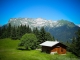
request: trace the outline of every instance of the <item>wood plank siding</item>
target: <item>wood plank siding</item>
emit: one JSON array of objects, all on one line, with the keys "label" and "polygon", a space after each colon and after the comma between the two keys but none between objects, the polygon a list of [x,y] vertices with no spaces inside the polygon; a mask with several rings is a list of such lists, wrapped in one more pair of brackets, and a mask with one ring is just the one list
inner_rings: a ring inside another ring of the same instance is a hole
[{"label": "wood plank siding", "polygon": [[60,43],[59,43],[54,46],[50,47],[46,46],[42,46],[42,52],[50,53],[53,52],[57,52],[59,54],[65,54],[66,52],[66,46]]}]

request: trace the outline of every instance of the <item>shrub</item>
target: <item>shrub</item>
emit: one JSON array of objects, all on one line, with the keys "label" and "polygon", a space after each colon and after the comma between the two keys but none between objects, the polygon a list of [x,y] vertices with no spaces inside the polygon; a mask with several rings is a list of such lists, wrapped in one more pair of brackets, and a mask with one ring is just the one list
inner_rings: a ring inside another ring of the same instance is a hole
[{"label": "shrub", "polygon": [[26,50],[27,49],[29,50],[36,49],[37,45],[37,39],[35,35],[36,34],[29,33],[28,35],[26,32],[26,34],[22,36],[21,40],[21,44],[20,42],[19,46],[24,46]]}]

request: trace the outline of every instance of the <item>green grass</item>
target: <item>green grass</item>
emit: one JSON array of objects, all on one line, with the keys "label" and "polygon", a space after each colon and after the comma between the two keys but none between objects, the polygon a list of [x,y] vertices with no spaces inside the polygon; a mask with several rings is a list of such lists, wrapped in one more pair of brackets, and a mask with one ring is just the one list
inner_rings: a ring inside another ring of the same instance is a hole
[{"label": "green grass", "polygon": [[18,45],[20,41],[21,40],[12,40],[8,38],[4,39],[1,39],[0,42],[0,60],[78,60],[75,55],[74,55],[69,52],[65,55],[60,55],[56,54],[54,55],[43,53],[40,52],[42,51],[36,50],[30,50],[32,51],[24,50],[17,50]]}]

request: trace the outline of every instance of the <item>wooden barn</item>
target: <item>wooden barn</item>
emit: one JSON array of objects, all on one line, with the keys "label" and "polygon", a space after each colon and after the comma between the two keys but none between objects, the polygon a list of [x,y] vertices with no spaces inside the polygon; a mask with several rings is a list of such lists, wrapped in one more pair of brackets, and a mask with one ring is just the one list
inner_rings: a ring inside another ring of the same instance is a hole
[{"label": "wooden barn", "polygon": [[40,44],[42,47],[42,52],[44,52],[52,54],[56,53],[61,54],[66,54],[66,48],[67,46],[57,41],[47,41],[45,42],[44,42]]}]

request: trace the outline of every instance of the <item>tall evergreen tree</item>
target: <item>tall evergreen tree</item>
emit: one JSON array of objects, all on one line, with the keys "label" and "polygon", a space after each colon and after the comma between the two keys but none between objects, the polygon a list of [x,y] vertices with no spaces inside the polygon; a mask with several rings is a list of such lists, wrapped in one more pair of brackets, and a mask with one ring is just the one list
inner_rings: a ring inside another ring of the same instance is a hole
[{"label": "tall evergreen tree", "polygon": [[37,28],[37,27],[33,29],[33,32],[36,36],[38,40],[37,41],[37,48],[41,47],[38,45],[40,44],[39,37],[40,32]]},{"label": "tall evergreen tree", "polygon": [[16,30],[16,38],[19,39],[20,39],[20,27],[18,26]]},{"label": "tall evergreen tree", "polygon": [[32,31],[30,27],[29,28],[29,24],[26,28],[27,28],[27,33],[32,33]]},{"label": "tall evergreen tree", "polygon": [[79,29],[76,34],[78,36],[76,38],[74,37],[71,44],[70,43],[68,50],[69,48],[69,51],[73,52],[73,53],[79,57],[80,57],[80,53],[79,55],[80,51],[80,29]]},{"label": "tall evergreen tree", "polygon": [[44,27],[43,26],[40,30],[39,34],[38,37],[39,35],[38,40],[39,38],[38,42],[41,43],[47,41],[53,41],[54,40],[53,35],[52,37],[50,33],[45,31]]},{"label": "tall evergreen tree", "polygon": [[0,39],[2,35],[2,28],[0,26]]},{"label": "tall evergreen tree", "polygon": [[7,27],[7,37],[10,37],[11,33],[11,24],[9,23]]},{"label": "tall evergreen tree", "polygon": [[24,33],[23,34],[27,33],[27,28],[25,24],[24,26]]},{"label": "tall evergreen tree", "polygon": [[39,36],[39,29],[38,31],[37,27],[33,29],[33,33],[37,36],[38,39]]},{"label": "tall evergreen tree", "polygon": [[19,40],[22,36],[23,36],[24,32],[22,24],[20,27],[19,25],[17,30],[19,31],[17,31],[18,33]]},{"label": "tall evergreen tree", "polygon": [[75,54],[80,57],[80,53],[79,55],[80,51],[80,28],[76,34],[77,36],[75,46],[76,46],[75,50]]},{"label": "tall evergreen tree", "polygon": [[2,32],[1,30],[2,34],[1,38],[6,38],[7,36],[7,30],[6,26],[3,26],[2,28]]},{"label": "tall evergreen tree", "polygon": [[48,32],[46,32],[45,39],[48,41],[53,41],[54,40],[53,36],[50,36],[52,35]]},{"label": "tall evergreen tree", "polygon": [[44,36],[46,36],[46,32],[43,26],[40,30],[39,37],[39,42],[41,43],[45,41],[46,41],[46,37]]},{"label": "tall evergreen tree", "polygon": [[16,29],[15,26],[14,26],[11,31],[11,38],[13,39],[17,39],[16,33]]}]

